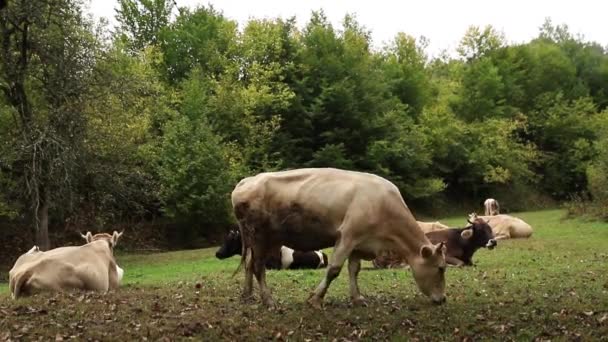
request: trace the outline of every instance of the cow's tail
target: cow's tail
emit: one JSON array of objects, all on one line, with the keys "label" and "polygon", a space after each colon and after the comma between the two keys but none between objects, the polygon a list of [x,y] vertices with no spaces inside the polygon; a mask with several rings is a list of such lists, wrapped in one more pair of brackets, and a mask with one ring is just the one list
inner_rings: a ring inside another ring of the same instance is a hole
[{"label": "cow's tail", "polygon": [[246,232],[241,228],[243,227],[242,223],[239,222],[239,227],[241,234],[241,259],[239,264],[236,270],[233,272],[232,277],[233,277],[238,273],[239,273],[243,265],[247,266],[249,260],[252,256],[252,251],[251,246],[248,242],[249,235],[244,233]]},{"label": "cow's tail", "polygon": [[16,299],[20,296],[21,290],[23,286],[31,277],[33,273],[31,269],[19,273],[10,279],[9,287],[11,294],[12,299]]},{"label": "cow's tail", "polygon": [[246,268],[247,266],[247,265],[252,256],[252,249],[249,247],[245,248],[244,246],[244,251],[242,254],[240,262],[237,268],[232,275],[233,278],[241,269],[244,264]]}]

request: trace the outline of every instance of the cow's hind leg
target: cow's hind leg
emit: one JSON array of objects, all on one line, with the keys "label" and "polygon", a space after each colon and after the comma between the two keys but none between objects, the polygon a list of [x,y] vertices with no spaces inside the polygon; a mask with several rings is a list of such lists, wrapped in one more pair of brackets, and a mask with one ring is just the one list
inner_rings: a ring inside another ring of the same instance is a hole
[{"label": "cow's hind leg", "polygon": [[360,271],[361,267],[361,259],[357,256],[352,253],[348,260],[349,260],[348,266],[350,291],[351,301],[356,305],[360,305],[365,304],[364,297],[360,293],[358,285],[358,275]]},{"label": "cow's hind leg", "polygon": [[264,305],[268,307],[274,307],[274,302],[273,302],[270,290],[267,285],[266,280],[266,269],[265,264],[267,260],[267,255],[258,253],[253,263],[254,269],[253,271],[256,278],[259,286],[261,299]]},{"label": "cow's hind leg", "polygon": [[[241,300],[244,302],[250,302],[253,298],[253,281],[254,265],[254,261],[251,254],[246,258],[245,265],[245,277],[243,291],[241,295]],[[251,253],[250,249],[246,252]]]},{"label": "cow's hind leg", "polygon": [[330,284],[339,274],[344,263],[351,253],[353,249],[353,242],[343,236],[337,243],[328,265],[325,276],[309,298],[307,303],[316,308],[321,308],[324,297]]}]

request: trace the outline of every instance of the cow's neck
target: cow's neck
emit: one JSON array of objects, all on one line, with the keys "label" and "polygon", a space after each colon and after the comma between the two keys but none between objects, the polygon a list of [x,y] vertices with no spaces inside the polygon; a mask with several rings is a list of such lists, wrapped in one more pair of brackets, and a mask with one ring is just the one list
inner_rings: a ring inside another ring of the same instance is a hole
[{"label": "cow's neck", "polygon": [[413,230],[402,229],[397,232],[394,242],[396,246],[396,252],[397,252],[407,259],[409,259],[419,255],[421,247],[425,245],[430,245],[432,244],[424,234],[421,230],[420,232]]}]

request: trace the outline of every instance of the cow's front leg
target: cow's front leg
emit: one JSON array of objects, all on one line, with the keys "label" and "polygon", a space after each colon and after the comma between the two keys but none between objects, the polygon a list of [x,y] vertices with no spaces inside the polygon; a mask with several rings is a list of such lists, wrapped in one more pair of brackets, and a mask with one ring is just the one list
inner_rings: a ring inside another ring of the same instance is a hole
[{"label": "cow's front leg", "polygon": [[446,255],[445,258],[447,264],[459,267],[464,265],[465,263],[461,260],[455,257]]},{"label": "cow's front leg", "polygon": [[498,241],[496,240],[510,239],[510,234],[502,234],[495,236],[494,240],[495,240]]},{"label": "cow's front leg", "polygon": [[360,271],[361,267],[361,259],[351,254],[348,265],[349,277],[350,292],[351,300],[354,305],[361,305],[365,304],[364,298],[360,293],[358,285],[358,275]]},{"label": "cow's front leg", "polygon": [[346,241],[347,239],[342,238],[337,244],[331,257],[326,272],[325,276],[309,298],[307,302],[314,307],[320,309],[322,305],[323,299],[331,282],[338,276],[344,263],[352,251],[352,242]]}]

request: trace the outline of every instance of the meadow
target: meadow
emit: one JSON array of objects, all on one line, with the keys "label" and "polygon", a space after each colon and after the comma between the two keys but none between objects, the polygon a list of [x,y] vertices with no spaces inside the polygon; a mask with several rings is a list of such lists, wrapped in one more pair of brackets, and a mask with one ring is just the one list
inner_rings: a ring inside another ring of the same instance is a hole
[{"label": "meadow", "polygon": [[[62,294],[42,294],[16,301],[9,297],[7,284],[0,284],[0,340],[110,340],[119,341],[142,340],[287,340],[302,341],[407,340],[608,340],[608,224],[580,219],[565,219],[562,209],[513,214],[532,224],[534,233],[531,239],[500,241],[496,250],[479,250],[474,257],[475,267],[449,268],[446,275],[448,302],[442,306],[434,306],[416,288],[409,270],[397,269],[375,270],[367,261],[360,275],[360,287],[367,302],[366,306],[351,306],[349,299],[346,267],[330,288],[322,311],[314,310],[304,302],[323,275],[324,270],[286,271],[269,271],[267,278],[278,306],[270,311],[258,303],[242,304],[239,299],[244,273],[231,277],[239,262],[238,256],[222,261],[215,259],[215,248],[151,254],[117,254],[118,263],[125,269],[124,284],[119,290],[104,294],[75,292]],[[440,219],[451,226],[462,226],[467,218],[463,216]]]}]

